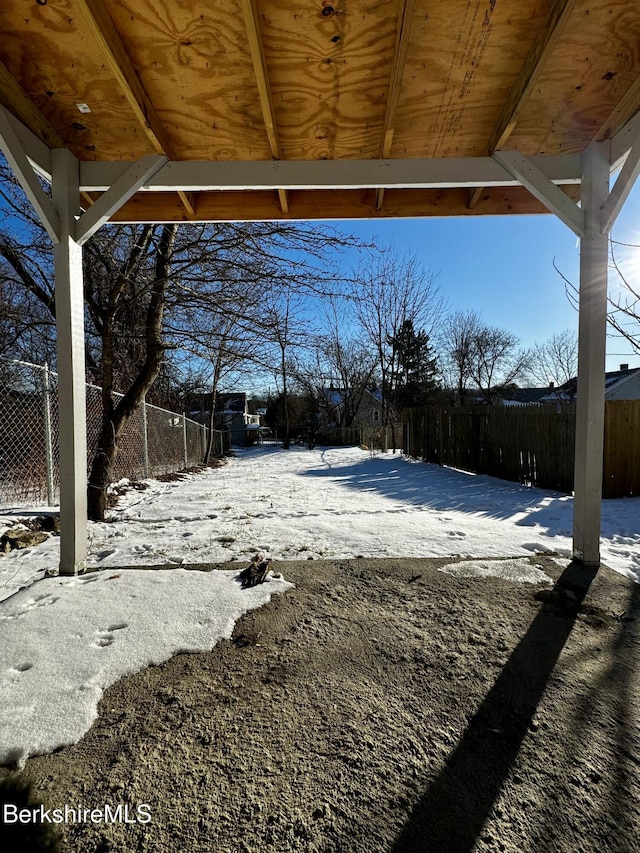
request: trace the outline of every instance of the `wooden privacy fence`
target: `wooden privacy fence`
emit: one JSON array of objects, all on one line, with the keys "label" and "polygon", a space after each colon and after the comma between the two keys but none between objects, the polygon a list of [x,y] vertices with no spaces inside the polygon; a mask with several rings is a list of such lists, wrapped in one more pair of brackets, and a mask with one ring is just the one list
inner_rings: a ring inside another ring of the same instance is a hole
[{"label": "wooden privacy fence", "polygon": [[[486,474],[521,483],[569,493],[574,489],[575,404],[541,406],[475,406],[467,408],[431,407],[409,410],[405,415],[409,425],[408,454],[416,458],[472,472]],[[603,498],[640,495],[640,400],[627,401],[607,401],[605,408],[605,424]]]},{"label": "wooden privacy fence", "polygon": [[316,445],[355,446],[361,446],[373,450],[379,450],[384,451],[396,449],[406,452],[406,423],[398,423],[393,425],[385,425],[377,424],[361,425],[348,428],[340,427],[324,429],[317,435]]},{"label": "wooden privacy fence", "polygon": [[603,484],[603,498],[635,496],[640,496],[640,400],[618,400],[605,403],[604,473]]}]

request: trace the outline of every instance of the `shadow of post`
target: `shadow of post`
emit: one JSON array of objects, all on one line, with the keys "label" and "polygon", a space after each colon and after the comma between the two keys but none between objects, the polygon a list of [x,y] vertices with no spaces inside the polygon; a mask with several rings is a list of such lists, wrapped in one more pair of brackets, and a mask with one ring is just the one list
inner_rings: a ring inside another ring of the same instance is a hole
[{"label": "shadow of post", "polygon": [[415,808],[392,848],[392,853],[470,853],[478,839],[529,728],[546,685],[574,625],[580,606],[598,570],[570,563],[551,591],[544,591],[543,605],[477,712],[471,720],[461,740],[437,778],[433,781]]}]

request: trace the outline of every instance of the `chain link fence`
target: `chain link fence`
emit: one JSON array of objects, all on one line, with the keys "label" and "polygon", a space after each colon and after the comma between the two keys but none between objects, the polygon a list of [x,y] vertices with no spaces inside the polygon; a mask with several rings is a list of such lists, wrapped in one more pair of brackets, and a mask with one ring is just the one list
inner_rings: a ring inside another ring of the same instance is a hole
[{"label": "chain link fence", "polygon": [[[0,505],[57,504],[59,495],[59,452],[58,375],[46,367],[23,362],[0,359]],[[113,479],[156,477],[200,464],[206,448],[209,428],[180,414],[145,403],[129,421],[119,441],[119,449]],[[87,421],[87,455],[90,468],[99,438],[102,414],[101,389],[93,385],[86,385]],[[212,455],[222,456],[230,447],[229,433],[215,430]]]}]

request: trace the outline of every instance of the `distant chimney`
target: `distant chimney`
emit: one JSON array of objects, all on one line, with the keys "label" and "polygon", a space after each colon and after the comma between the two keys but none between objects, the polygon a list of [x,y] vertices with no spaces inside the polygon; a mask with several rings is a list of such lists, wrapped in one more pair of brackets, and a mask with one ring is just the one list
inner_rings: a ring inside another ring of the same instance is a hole
[{"label": "distant chimney", "polygon": [[623,363],[625,364],[620,364],[620,371],[625,371],[629,369],[629,364],[627,363]]},{"label": "distant chimney", "polygon": [[549,389],[554,389],[555,385],[554,381],[550,381],[549,384]]}]

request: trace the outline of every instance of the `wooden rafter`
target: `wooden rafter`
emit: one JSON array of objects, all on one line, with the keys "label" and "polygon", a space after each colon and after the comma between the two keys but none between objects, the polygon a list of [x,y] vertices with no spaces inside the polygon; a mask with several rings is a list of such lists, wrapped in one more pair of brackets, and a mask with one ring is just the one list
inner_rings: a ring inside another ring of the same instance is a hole
[{"label": "wooden rafter", "polygon": [[[135,69],[127,51],[102,0],[76,0],[76,4],[80,9],[110,68],[117,80],[138,121],[157,153],[166,156],[170,161],[177,158],[170,139]],[[187,194],[180,192],[179,196],[189,216],[195,215],[194,204]]]},{"label": "wooden rafter", "polygon": [[0,60],[0,103],[4,106],[50,148],[64,148],[64,142],[42,113],[27,95],[4,64]]},{"label": "wooden rafter", "polygon": [[[383,131],[383,138],[380,150],[380,158],[385,159],[390,156],[395,129],[395,123],[400,91],[408,50],[415,0],[401,0],[398,15],[394,56],[391,71],[385,113]],[[384,194],[384,188],[376,191],[376,209],[381,210]]]},{"label": "wooden rafter", "polygon": [[[560,37],[565,25],[575,6],[576,0],[556,0],[550,10],[532,51],[527,56],[514,83],[488,144],[486,154],[490,155],[503,147],[515,128],[526,102],[537,84],[552,53]],[[479,187],[472,191],[469,198],[469,207],[474,208],[485,188]]]},{"label": "wooden rafter", "polygon": [[610,138],[622,128],[624,124],[640,111],[640,77],[637,77],[610,114],[595,136],[596,140],[601,140]]},{"label": "wooden rafter", "polygon": [[[242,8],[249,45],[264,123],[273,160],[281,160],[282,158],[268,72],[258,14],[256,0],[241,0]],[[286,190],[279,189],[278,194],[281,208],[284,213],[288,212],[288,199]]]}]

